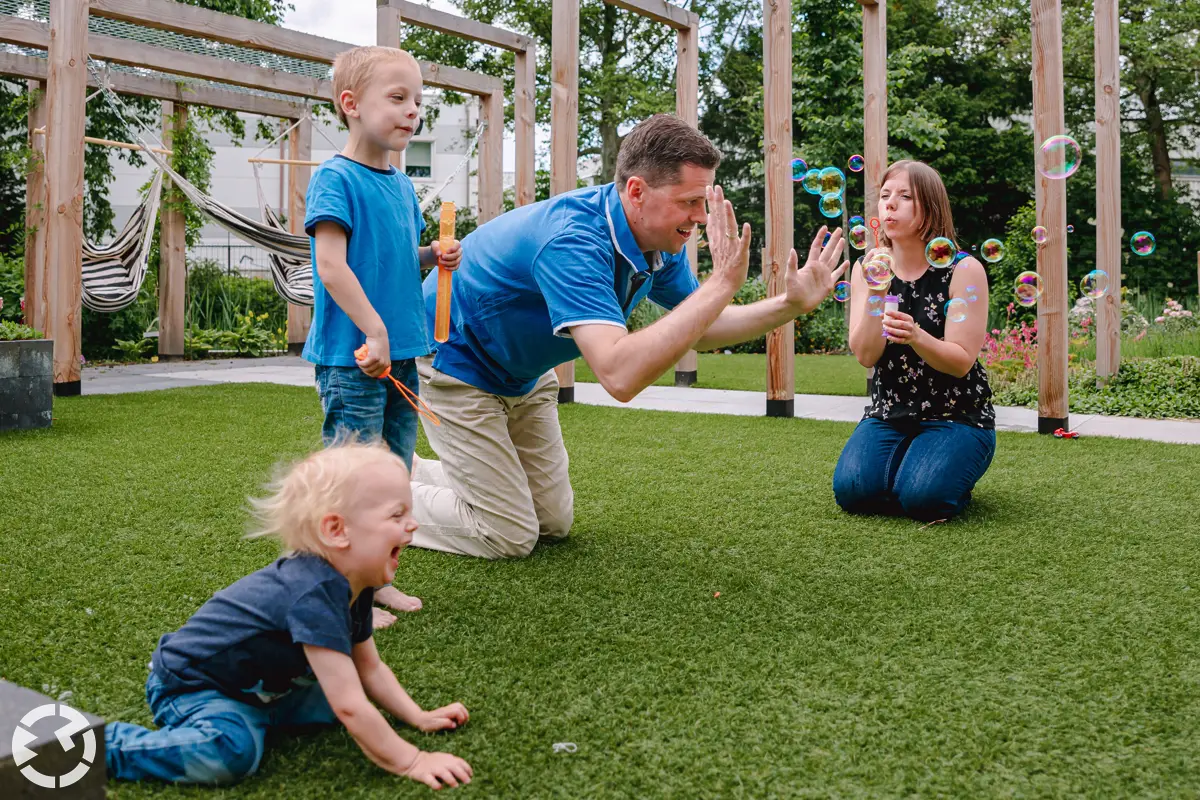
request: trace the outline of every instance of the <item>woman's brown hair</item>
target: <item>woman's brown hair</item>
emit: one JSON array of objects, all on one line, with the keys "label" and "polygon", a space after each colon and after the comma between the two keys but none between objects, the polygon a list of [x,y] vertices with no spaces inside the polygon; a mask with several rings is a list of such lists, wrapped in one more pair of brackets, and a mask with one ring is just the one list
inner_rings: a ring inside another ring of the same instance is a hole
[{"label": "woman's brown hair", "polygon": [[[895,171],[902,170],[907,172],[921,222],[921,239],[926,242],[938,237],[947,237],[958,247],[947,190],[938,171],[923,162],[912,160],[900,160],[890,165],[884,174],[880,183],[881,188]],[[889,248],[892,244],[881,226],[880,233],[880,242]]]}]

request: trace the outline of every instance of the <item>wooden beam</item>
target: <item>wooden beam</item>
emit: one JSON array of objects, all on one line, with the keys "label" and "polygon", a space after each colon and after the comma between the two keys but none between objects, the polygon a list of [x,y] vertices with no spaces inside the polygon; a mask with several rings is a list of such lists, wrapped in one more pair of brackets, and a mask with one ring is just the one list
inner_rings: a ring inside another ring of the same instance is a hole
[{"label": "wooden beam", "polygon": [[[786,292],[786,273],[788,257],[793,245],[793,190],[790,164],[792,152],[792,25],[790,0],[763,0],[764,24],[763,45],[764,53],[764,128],[766,203],[766,245],[762,267],[769,297]],[[794,417],[794,320],[767,334],[767,416]]]},{"label": "wooden beam", "polygon": [[[306,196],[312,167],[303,164],[310,159],[312,147],[312,120],[304,117],[297,127],[292,130],[288,137],[289,149],[289,160],[302,163],[293,163],[288,166],[288,224],[291,232],[300,235],[304,234],[304,221],[306,213]],[[287,318],[288,352],[299,356],[303,350],[311,323],[312,315],[311,307],[289,304]]]},{"label": "wooden beam", "polygon": [[[200,84],[121,72],[109,71],[108,76],[109,86],[119,94],[133,95],[268,116],[299,118],[305,111],[305,104],[233,90],[222,89]],[[0,75],[8,75],[45,81],[48,69],[47,59],[28,55],[0,52]],[[88,73],[88,86],[99,89],[99,83],[93,73]]]},{"label": "wooden beam", "polygon": [[[676,78],[676,114],[681,119],[694,127],[698,125],[698,27],[676,29],[677,51]],[[675,386],[693,386],[698,379],[698,356],[694,350],[689,350],[675,366]],[[691,270],[695,275],[698,270],[697,230],[687,243],[686,250]]]},{"label": "wooden beam", "polygon": [[628,10],[678,30],[684,30],[694,27],[698,27],[699,19],[697,15],[685,9],[663,0],[605,0],[606,3]]},{"label": "wooden beam", "polygon": [[47,283],[45,250],[46,202],[45,137],[33,134],[36,129],[45,127],[47,107],[45,95],[45,85],[39,81],[29,81],[27,87],[31,100],[28,113],[29,146],[32,152],[30,166],[26,176],[26,226],[24,284],[25,309],[24,314],[26,324],[40,331],[46,331],[47,303],[42,287]]},{"label": "wooden beam", "polygon": [[1096,317],[1097,329],[1097,349],[1096,372],[1099,380],[1114,376],[1120,368],[1122,263],[1121,259],[1120,106],[1119,23],[1118,0],[1094,0],[1095,27],[1096,207],[1096,267],[1108,273],[1108,293],[1097,301]]},{"label": "wooden beam", "polygon": [[458,37],[471,39],[486,44],[519,53],[527,51],[533,44],[533,38],[509,30],[404,0],[377,0],[377,6],[381,7],[386,6],[396,11],[403,22]]},{"label": "wooden beam", "polygon": [[[278,93],[295,95],[325,101],[332,101],[332,85],[329,81],[225,59],[191,53],[110,36],[90,35],[88,42],[90,55],[101,60]],[[419,61],[424,82],[437,87],[485,97],[504,83],[499,79],[479,73],[425,61]],[[6,17],[4,26],[0,26],[0,41],[44,49],[49,39],[49,26],[37,21]],[[345,44],[342,49],[350,49],[353,45]]]},{"label": "wooden beam", "polygon": [[[1048,241],[1037,249],[1037,270],[1044,287],[1037,308],[1039,396],[1038,406],[1039,432],[1050,433],[1059,428],[1068,428],[1067,292],[1066,209],[1065,180],[1047,178],[1039,172],[1036,176],[1036,222],[1047,230]],[[1048,137],[1065,133],[1061,0],[1032,0],[1032,31],[1034,131],[1034,145],[1038,148]],[[1034,156],[1040,166],[1042,156],[1038,153]]]},{"label": "wooden beam", "polygon": [[[88,52],[95,58],[110,62],[282,93],[321,99],[330,99],[333,85],[327,81],[242,63],[109,36],[93,34],[87,37]],[[37,21],[8,17],[0,30],[0,41],[45,49],[49,40],[50,26]]]},{"label": "wooden beam", "polygon": [[[174,188],[169,179],[164,178],[165,186],[164,202],[160,211],[159,268],[158,282],[159,320],[158,355],[160,360],[181,360],[184,356],[186,277],[186,222],[182,206],[185,201],[182,194]],[[189,112],[187,105],[164,102],[162,106],[163,144],[170,146],[176,135],[187,127]]]},{"label": "wooden beam", "polygon": [[486,124],[477,158],[479,182],[478,195],[478,217],[480,225],[499,216],[503,209],[503,146],[504,124],[504,96],[502,91],[498,91],[480,101],[482,119]]},{"label": "wooden beam", "polygon": [[879,215],[878,204],[881,180],[888,163],[887,68],[886,5],[864,4],[863,13],[864,128],[864,215],[868,220]]},{"label": "wooden beam", "polygon": [[[552,43],[551,130],[551,194],[555,195],[574,190],[577,182],[578,129],[579,0],[552,0]],[[569,403],[574,401],[574,361],[569,361],[556,368],[559,384],[559,403]]]},{"label": "wooden beam", "polygon": [[521,206],[535,202],[536,193],[536,46],[531,42],[528,49],[515,55],[514,112],[515,142],[515,205]]},{"label": "wooden beam", "polygon": [[40,287],[47,309],[45,335],[54,341],[54,373],[55,393],[62,395],[80,394],[81,317],[82,311],[82,261],[84,186],[84,147],[87,45],[87,6],[77,0],[51,0],[48,51],[46,164],[47,178],[46,260],[46,283]]},{"label": "wooden beam", "polygon": [[338,54],[353,45],[257,21],[168,0],[90,0],[90,14],[97,16],[127,22],[141,26],[174,32],[311,61],[331,63]]}]

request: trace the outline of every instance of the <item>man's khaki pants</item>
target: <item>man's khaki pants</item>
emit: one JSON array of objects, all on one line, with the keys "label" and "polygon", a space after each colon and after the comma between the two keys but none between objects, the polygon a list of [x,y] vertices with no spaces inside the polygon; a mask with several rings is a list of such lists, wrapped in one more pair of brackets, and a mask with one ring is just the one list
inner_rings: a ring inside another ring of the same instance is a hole
[{"label": "man's khaki pants", "polygon": [[411,543],[417,547],[492,559],[527,556],[541,536],[552,541],[566,536],[573,521],[573,491],[569,482],[568,461],[557,413],[558,382],[553,371],[548,371],[528,394],[516,398],[490,394],[434,369],[430,358],[418,358],[417,363],[421,395],[442,423],[438,427],[422,418],[425,433],[440,461],[415,458],[412,475],[415,520],[420,524]]}]

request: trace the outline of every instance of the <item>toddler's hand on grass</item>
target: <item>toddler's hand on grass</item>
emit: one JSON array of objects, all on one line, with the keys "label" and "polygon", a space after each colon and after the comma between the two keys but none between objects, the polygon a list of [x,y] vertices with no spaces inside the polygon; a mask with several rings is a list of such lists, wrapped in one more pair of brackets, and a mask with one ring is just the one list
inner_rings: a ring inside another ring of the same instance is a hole
[{"label": "toddler's hand on grass", "polygon": [[454,703],[444,707],[423,712],[415,723],[415,727],[424,732],[433,732],[447,729],[452,730],[466,723],[469,718],[468,710],[460,703]]},{"label": "toddler's hand on grass", "polygon": [[419,752],[415,759],[403,773],[404,776],[423,783],[436,790],[447,786],[454,788],[461,784],[470,784],[473,773],[471,767],[465,760],[447,753],[433,752]]},{"label": "toddler's hand on grass", "polygon": [[445,252],[442,252],[440,240],[434,239],[431,243],[433,253],[437,259],[438,266],[449,271],[454,271],[460,266],[462,257],[462,250],[460,241],[455,239]]},{"label": "toddler's hand on grass", "polygon": [[369,376],[377,378],[383,375],[391,365],[390,358],[390,349],[387,337],[372,337],[368,336],[364,345],[355,351],[356,362],[360,369]]}]

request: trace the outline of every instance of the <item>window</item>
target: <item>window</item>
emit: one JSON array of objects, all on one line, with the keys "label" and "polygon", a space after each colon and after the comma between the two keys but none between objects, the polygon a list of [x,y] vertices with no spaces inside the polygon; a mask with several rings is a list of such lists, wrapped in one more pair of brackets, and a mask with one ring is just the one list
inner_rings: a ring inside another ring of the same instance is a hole
[{"label": "window", "polygon": [[431,170],[432,142],[421,142],[411,141],[406,149],[405,164],[406,174],[411,178],[431,178]]}]

